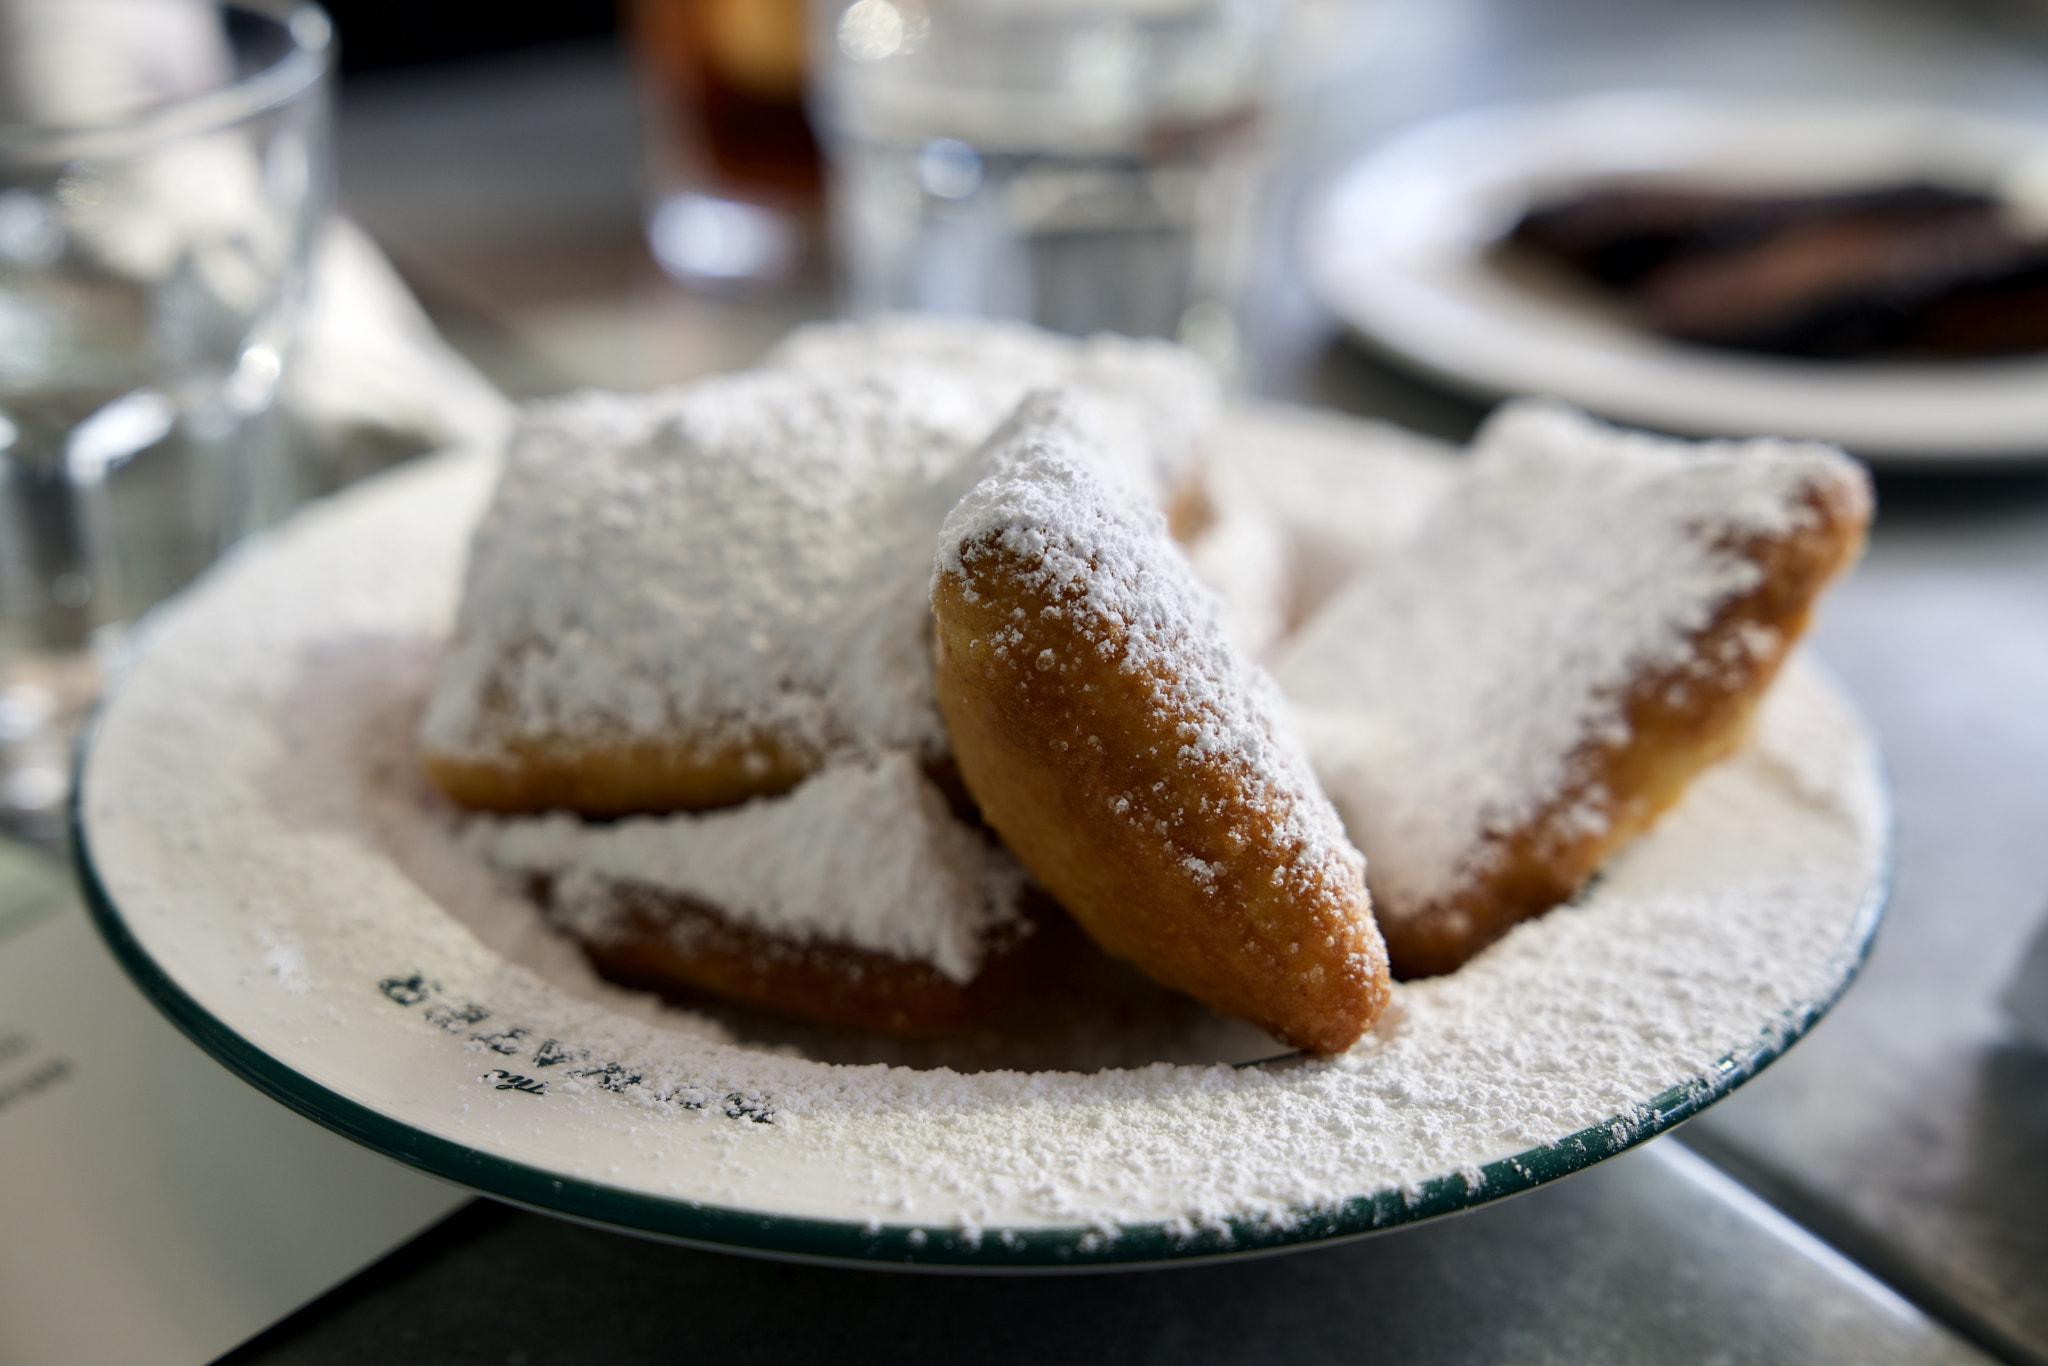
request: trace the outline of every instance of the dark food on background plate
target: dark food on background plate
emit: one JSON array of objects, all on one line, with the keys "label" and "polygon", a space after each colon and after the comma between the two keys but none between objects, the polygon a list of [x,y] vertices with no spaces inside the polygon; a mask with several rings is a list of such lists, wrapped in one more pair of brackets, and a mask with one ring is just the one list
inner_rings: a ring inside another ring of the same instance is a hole
[{"label": "dark food on background plate", "polygon": [[1680,340],[1784,356],[1845,359],[1881,356],[1978,357],[2048,349],[2048,238],[2021,230],[2007,205],[1988,195],[1927,185],[1908,185],[1826,195],[1770,196],[1700,189],[1677,183],[1616,182],[1528,211],[1506,239],[1514,247],[1548,258],[1637,305],[1649,329]]}]

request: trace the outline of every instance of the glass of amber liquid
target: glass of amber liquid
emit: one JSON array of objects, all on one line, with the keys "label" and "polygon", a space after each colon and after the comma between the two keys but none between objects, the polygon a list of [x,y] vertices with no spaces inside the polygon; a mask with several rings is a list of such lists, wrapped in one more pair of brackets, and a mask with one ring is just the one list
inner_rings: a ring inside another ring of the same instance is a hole
[{"label": "glass of amber liquid", "polygon": [[720,292],[771,290],[815,277],[823,265],[820,155],[805,113],[806,0],[625,0],[625,14],[644,104],[646,227],[651,251],[666,272],[688,286]]}]

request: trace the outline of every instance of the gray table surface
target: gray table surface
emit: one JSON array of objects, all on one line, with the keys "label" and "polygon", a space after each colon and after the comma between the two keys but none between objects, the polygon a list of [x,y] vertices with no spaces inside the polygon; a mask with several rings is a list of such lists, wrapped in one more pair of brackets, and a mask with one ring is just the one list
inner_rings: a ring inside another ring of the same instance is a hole
[{"label": "gray table surface", "polygon": [[[1865,566],[1828,602],[1816,641],[1875,723],[1889,758],[1899,816],[1898,880],[1889,920],[1860,984],[1788,1058],[1676,1135],[1533,1194],[1399,1235],[1260,1261],[1089,1278],[940,1278],[768,1263],[651,1243],[484,1204],[236,1354],[263,1363],[354,1361],[379,1348],[405,1359],[536,1363],[737,1352],[763,1359],[1116,1359],[1470,1362],[2048,1362],[2048,1056],[2012,1043],[1995,1002],[2048,898],[2048,468],[2004,470],[1880,477],[1881,519]],[[614,52],[582,49],[512,58],[456,81],[394,76],[349,91],[340,121],[344,201],[386,244],[456,340],[510,389],[533,393],[580,381],[640,385],[747,360],[788,323],[829,307],[817,297],[752,304],[686,298],[657,277],[637,244],[628,100]],[[1964,5],[1457,0],[1427,5],[1385,2],[1342,79],[1325,82],[1294,109],[1294,176],[1276,197],[1276,243],[1313,182],[1389,124],[1461,104],[1620,84],[1903,93],[2025,114],[2048,112],[2048,24],[2022,0]],[[1346,342],[1276,256],[1257,323],[1258,387],[1462,436],[1480,409],[1412,381]]]}]

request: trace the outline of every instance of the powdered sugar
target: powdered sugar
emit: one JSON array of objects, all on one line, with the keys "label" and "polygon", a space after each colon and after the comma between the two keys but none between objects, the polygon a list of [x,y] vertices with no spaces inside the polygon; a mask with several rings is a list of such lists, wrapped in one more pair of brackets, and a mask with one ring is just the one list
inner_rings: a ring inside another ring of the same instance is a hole
[{"label": "powdered sugar", "polygon": [[1817,489],[1862,489],[1853,465],[1830,447],[1779,442],[1689,444],[1618,431],[1556,405],[1523,402],[1498,413],[1477,438],[1471,471],[1399,555],[1357,578],[1328,602],[1275,662],[1305,740],[1352,833],[1367,850],[1382,914],[1427,903],[1459,886],[1486,832],[1519,828],[1551,802],[1566,784],[1566,762],[1589,734],[1626,741],[1622,698],[1637,672],[1686,663],[1689,641],[1720,602],[1755,585],[1760,570],[1726,543],[1730,537],[1787,531],[1805,514],[1802,498]]},{"label": "powdered sugar", "polygon": [[1193,353],[1164,341],[1104,333],[1076,340],[1018,323],[933,315],[893,315],[859,323],[821,323],[797,329],[771,352],[766,362],[834,374],[888,374],[907,366],[944,369],[987,397],[995,407],[987,431],[1031,390],[1065,384],[1093,399],[1106,434],[1105,450],[1135,484],[1160,501],[1182,492],[1196,473],[1221,406],[1215,377]]},{"label": "powdered sugar", "polygon": [[1291,630],[1296,603],[1291,544],[1285,528],[1249,498],[1228,498],[1214,502],[1215,516],[1186,550],[1195,577],[1217,594],[1222,622],[1229,637],[1249,659],[1260,659]]},{"label": "powdered sugar", "polygon": [[1456,482],[1456,449],[1386,423],[1322,410],[1259,402],[1232,410],[1221,420],[1205,476],[1214,521],[1194,538],[1187,551],[1198,576],[1223,599],[1226,624],[1234,640],[1252,658],[1261,659],[1344,582],[1410,536]]},{"label": "powdered sugar", "polygon": [[444,754],[494,757],[510,735],[616,740],[680,734],[700,736],[704,747],[766,731],[811,756],[897,747],[940,753],[945,739],[931,697],[923,584],[933,530],[958,493],[958,469],[995,420],[984,395],[944,374],[904,366],[886,376],[843,378],[766,370],[720,377],[650,396],[585,393],[537,407],[522,422],[497,496],[476,538],[454,644],[422,728],[428,744]]},{"label": "powdered sugar", "polygon": [[588,825],[562,812],[531,819],[477,819],[464,834],[465,842],[488,863],[514,873],[543,873],[552,878],[554,916],[580,935],[601,940],[611,931],[619,883],[695,898],[735,921],[799,942],[827,941],[930,964],[963,985],[979,972],[987,933],[1016,919],[1025,877],[1013,859],[958,819],[908,754],[896,753],[871,763],[828,766],[785,795],[718,812]]}]

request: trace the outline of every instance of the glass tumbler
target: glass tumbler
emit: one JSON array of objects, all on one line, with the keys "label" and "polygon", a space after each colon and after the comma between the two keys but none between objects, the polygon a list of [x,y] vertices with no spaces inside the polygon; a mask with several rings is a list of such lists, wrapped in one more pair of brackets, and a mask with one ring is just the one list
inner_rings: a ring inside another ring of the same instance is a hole
[{"label": "glass tumbler", "polygon": [[817,275],[822,212],[819,155],[804,105],[807,60],[804,0],[627,0],[623,9],[640,86],[647,235],[654,257],[670,275],[686,285],[716,293],[768,293]]},{"label": "glass tumbler", "polygon": [[831,166],[831,216],[847,312],[922,310],[1017,318],[1076,335],[1096,330],[1177,337],[1228,369],[1262,174],[1263,127],[1283,6],[1272,0],[812,0],[813,108]]},{"label": "glass tumbler", "polygon": [[271,411],[306,287],[309,253],[330,197],[327,92],[331,26],[317,5],[279,0],[0,0],[0,828],[52,839],[67,784],[69,736],[121,626],[194,575],[243,529],[277,452]]}]

